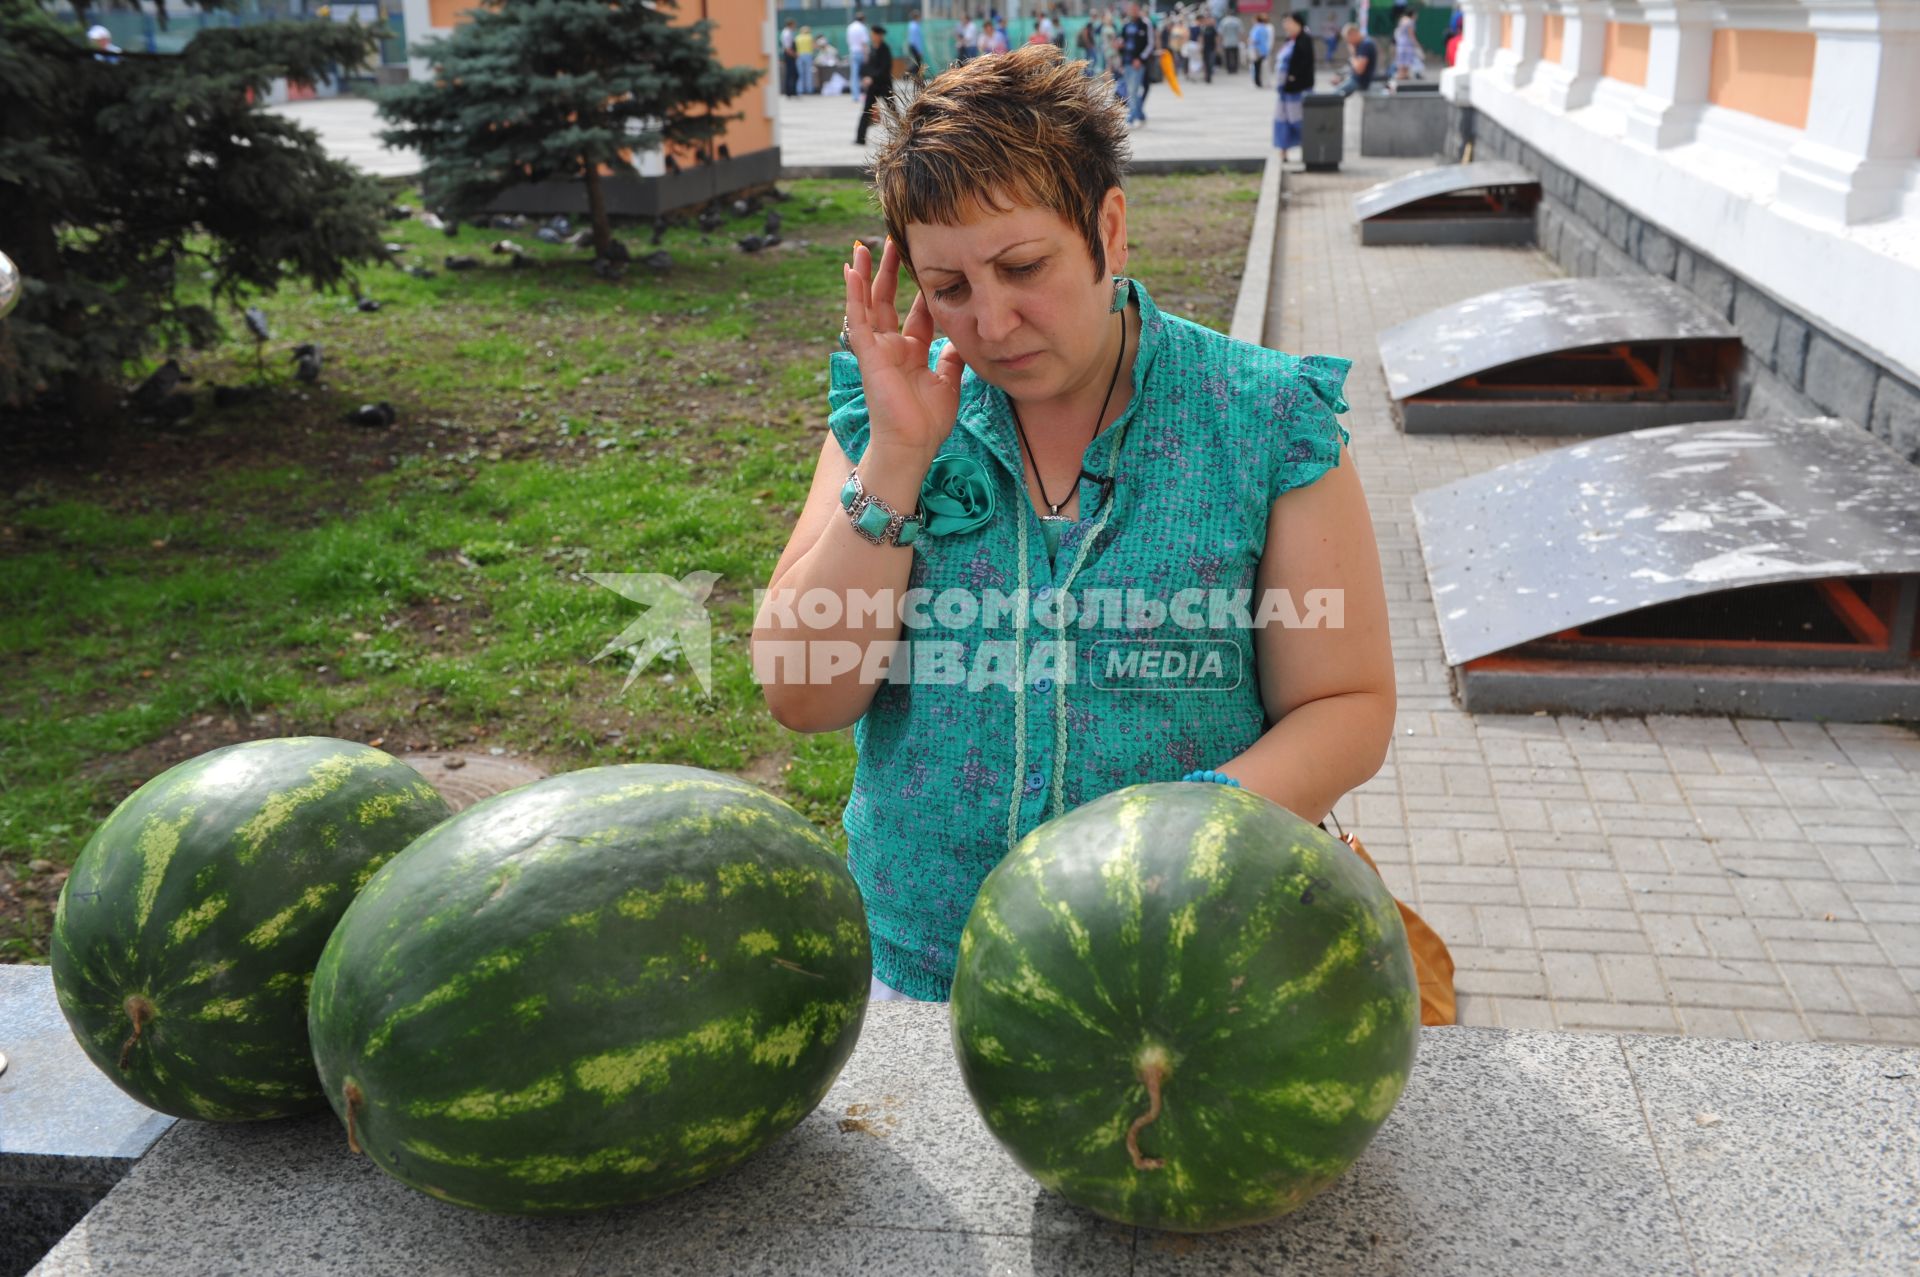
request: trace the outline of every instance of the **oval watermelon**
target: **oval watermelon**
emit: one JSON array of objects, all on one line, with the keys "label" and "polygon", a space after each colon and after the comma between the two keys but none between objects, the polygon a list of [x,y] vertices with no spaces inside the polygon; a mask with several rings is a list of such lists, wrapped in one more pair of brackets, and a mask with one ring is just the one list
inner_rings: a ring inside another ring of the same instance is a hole
[{"label": "oval watermelon", "polygon": [[82,849],[56,907],[50,960],[59,1004],[85,1052],[123,1090],[161,1113],[210,1120],[267,1119],[318,1108],[322,1101],[307,1035],[308,984],[322,947],[355,893],[385,861],[449,813],[440,795],[413,769],[377,748],[330,737],[262,739],[224,747],[179,764],[146,783],[117,807]]},{"label": "oval watermelon", "polygon": [[418,841],[376,875],[345,915],[318,964],[309,1016],[317,1063],[350,1144],[396,1178],[438,1198],[475,1209],[523,1214],[581,1211],[648,1200],[686,1188],[734,1165],[796,1125],[820,1102],[851,1052],[865,1012],[872,959],[861,899],[851,876],[819,831],[782,801],[734,778],[684,766],[632,765],[583,770],[550,778],[477,804]]},{"label": "oval watermelon", "polygon": [[1120,1222],[1181,1231],[1210,1231],[1259,1222],[1292,1210],[1336,1179],[1362,1151],[1400,1096],[1414,1060],[1419,1034],[1418,986],[1403,925],[1389,891],[1350,849],[1276,804],[1241,789],[1211,783],[1140,785],[1106,795],[1034,830],[986,877],[962,935],[951,997],[953,1038],[965,1083],[990,1129],[1029,1174],[1075,1203]]}]

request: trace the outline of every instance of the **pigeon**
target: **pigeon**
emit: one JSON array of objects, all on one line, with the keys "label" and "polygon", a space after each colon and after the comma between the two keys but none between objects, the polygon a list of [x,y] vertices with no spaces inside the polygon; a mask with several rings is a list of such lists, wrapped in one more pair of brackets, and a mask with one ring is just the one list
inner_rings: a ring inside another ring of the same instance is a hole
[{"label": "pigeon", "polygon": [[534,264],[532,259],[523,254],[514,254],[510,260],[510,266],[514,269],[519,269],[532,266]]},{"label": "pigeon", "polygon": [[526,228],[530,224],[528,219],[521,215],[496,215],[491,222],[492,227],[499,229],[507,229],[514,230]]},{"label": "pigeon", "polygon": [[782,237],[777,234],[770,234],[764,237],[764,242],[763,247],[770,248],[778,246],[783,242]]},{"label": "pigeon", "polygon": [[720,159],[725,160],[732,159],[730,149],[727,143],[721,142],[717,148],[717,152]]},{"label": "pigeon", "polygon": [[181,367],[176,359],[169,358],[151,373],[133,392],[131,398],[133,403],[142,409],[151,411],[185,379]]},{"label": "pigeon", "polygon": [[383,246],[385,252],[390,255],[396,255],[406,251],[406,246],[396,242],[386,242]]},{"label": "pigeon", "polygon": [[664,156],[664,164],[666,171],[670,174],[679,174],[682,170],[681,166],[674,155],[669,153]]},{"label": "pigeon", "polygon": [[659,250],[649,254],[641,260],[650,269],[663,272],[671,268],[673,261],[670,253],[665,250]]},{"label": "pigeon", "polygon": [[565,235],[572,229],[570,221],[565,215],[555,215],[546,225],[560,235]]},{"label": "pigeon", "polygon": [[748,216],[751,210],[749,202],[744,199],[738,199],[733,202],[732,207],[732,212],[735,217],[744,217]]},{"label": "pigeon", "polygon": [[363,313],[373,313],[379,311],[382,307],[382,303],[370,297],[361,297],[357,303],[357,309]]},{"label": "pigeon", "polygon": [[264,342],[270,339],[270,330],[267,317],[259,307],[249,307],[244,312],[245,323],[257,341]]},{"label": "pigeon", "polygon": [[652,223],[652,232],[650,243],[656,247],[662,243],[667,230],[668,224],[664,216],[656,215]]},{"label": "pigeon", "polygon": [[764,233],[769,236],[777,236],[781,230],[782,220],[779,210],[769,208],[766,213],[763,226]]},{"label": "pigeon", "polygon": [[601,256],[616,263],[621,264],[629,262],[632,256],[630,251],[622,241],[616,238],[609,240],[608,251]]},{"label": "pigeon", "polygon": [[307,342],[295,347],[291,354],[297,361],[295,376],[300,382],[311,384],[316,382],[321,374],[322,358],[319,348],[315,343]]},{"label": "pigeon", "polygon": [[767,197],[777,202],[783,203],[788,201],[793,197],[788,193],[783,191],[776,187],[771,187],[767,192]]},{"label": "pigeon", "polygon": [[736,241],[739,248],[746,253],[755,253],[765,247],[766,241],[761,235],[749,235]]},{"label": "pigeon", "polygon": [[450,219],[443,228],[445,236],[450,239],[456,237],[459,229],[459,222]]},{"label": "pigeon", "polygon": [[476,258],[464,255],[452,255],[444,258],[444,266],[450,271],[460,271],[477,269],[481,263]]},{"label": "pigeon", "polygon": [[385,212],[386,220],[391,221],[408,220],[412,215],[411,210],[403,206],[389,204]]},{"label": "pigeon", "polygon": [[364,404],[346,415],[345,419],[349,424],[372,428],[382,428],[392,426],[396,419],[396,413],[390,403],[382,401],[378,403]]},{"label": "pigeon", "polygon": [[557,245],[564,243],[564,237],[560,231],[550,226],[542,226],[535,231],[536,238],[545,243]]},{"label": "pigeon", "polygon": [[422,211],[419,217],[420,222],[429,230],[448,230],[448,225],[444,220],[431,211]]},{"label": "pigeon", "polygon": [[497,255],[512,254],[517,255],[524,254],[526,250],[515,242],[509,239],[503,239],[492,244],[490,251]]},{"label": "pigeon", "polygon": [[597,257],[592,264],[593,273],[600,279],[612,282],[621,278],[624,270],[620,264],[603,257]]},{"label": "pigeon", "polygon": [[698,225],[703,232],[710,234],[718,230],[724,220],[723,216],[715,209],[710,206],[701,212],[698,218]]},{"label": "pigeon", "polygon": [[437,272],[423,266],[415,265],[406,268],[406,273],[421,280],[436,278]]}]

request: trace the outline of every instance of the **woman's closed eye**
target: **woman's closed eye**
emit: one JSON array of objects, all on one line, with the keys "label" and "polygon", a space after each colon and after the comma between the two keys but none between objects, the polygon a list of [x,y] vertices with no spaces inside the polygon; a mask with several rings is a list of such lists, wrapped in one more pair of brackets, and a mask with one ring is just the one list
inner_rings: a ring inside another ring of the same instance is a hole
[{"label": "woman's closed eye", "polygon": [[[1026,279],[1038,274],[1045,264],[1045,258],[1037,261],[1016,266],[1011,265],[1002,267],[1003,273],[1015,279]],[[965,281],[962,281],[934,291],[931,296],[938,301],[948,301],[966,288]]]}]

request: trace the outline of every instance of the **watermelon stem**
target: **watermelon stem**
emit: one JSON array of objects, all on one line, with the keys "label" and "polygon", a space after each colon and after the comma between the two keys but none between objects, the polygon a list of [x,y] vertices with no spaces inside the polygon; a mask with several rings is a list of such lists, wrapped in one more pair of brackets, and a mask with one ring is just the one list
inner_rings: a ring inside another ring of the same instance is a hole
[{"label": "watermelon stem", "polygon": [[1136,1118],[1129,1128],[1126,1142],[1135,1170],[1156,1170],[1164,1167],[1164,1159],[1147,1157],[1142,1153],[1138,1141],[1139,1132],[1159,1118],[1162,1108],[1161,1084],[1171,1072],[1165,1051],[1157,1047],[1151,1047],[1141,1053],[1137,1074],[1145,1086],[1149,1101],[1148,1111]]},{"label": "watermelon stem", "polygon": [[348,1080],[344,1087],[344,1104],[347,1139],[350,1152],[360,1155],[363,1151],[357,1140],[355,1124],[356,1109],[364,1100],[363,1093],[355,1082]]},{"label": "watermelon stem", "polygon": [[123,1044],[117,1067],[124,1072],[128,1066],[128,1060],[131,1050],[140,1040],[145,1023],[153,1016],[155,1009],[152,1003],[142,995],[134,994],[125,998],[124,1009],[132,1024],[132,1033]]}]

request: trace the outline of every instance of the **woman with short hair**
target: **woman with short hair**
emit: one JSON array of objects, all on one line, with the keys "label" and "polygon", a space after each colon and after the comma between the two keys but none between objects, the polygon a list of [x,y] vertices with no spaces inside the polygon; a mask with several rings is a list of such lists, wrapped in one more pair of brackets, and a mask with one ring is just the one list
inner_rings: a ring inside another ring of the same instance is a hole
[{"label": "woman with short hair", "polygon": [[1283,42],[1276,57],[1277,104],[1273,128],[1273,142],[1284,162],[1293,148],[1301,148],[1304,162],[1304,98],[1314,87],[1314,43],[1305,36],[1305,19],[1301,13],[1288,13],[1282,19]]},{"label": "woman with short hair", "polygon": [[[877,263],[863,244],[846,267],[842,352],[830,356],[829,423],[809,492],[755,622],[753,664],[774,717],[799,732],[853,729],[858,762],[842,825],[871,926],[875,997],[947,998],[960,934],[985,875],[1034,827],[1115,789],[1151,781],[1240,784],[1314,822],[1381,766],[1393,729],[1396,693],[1380,562],[1366,503],[1338,418],[1348,360],[1291,355],[1243,342],[1163,311],[1128,268],[1127,131],[1113,95],[1047,45],[950,68],[907,99],[883,105],[887,135],[872,157],[873,187],[889,236]],[[903,324],[896,305],[903,270],[915,292]]]}]

